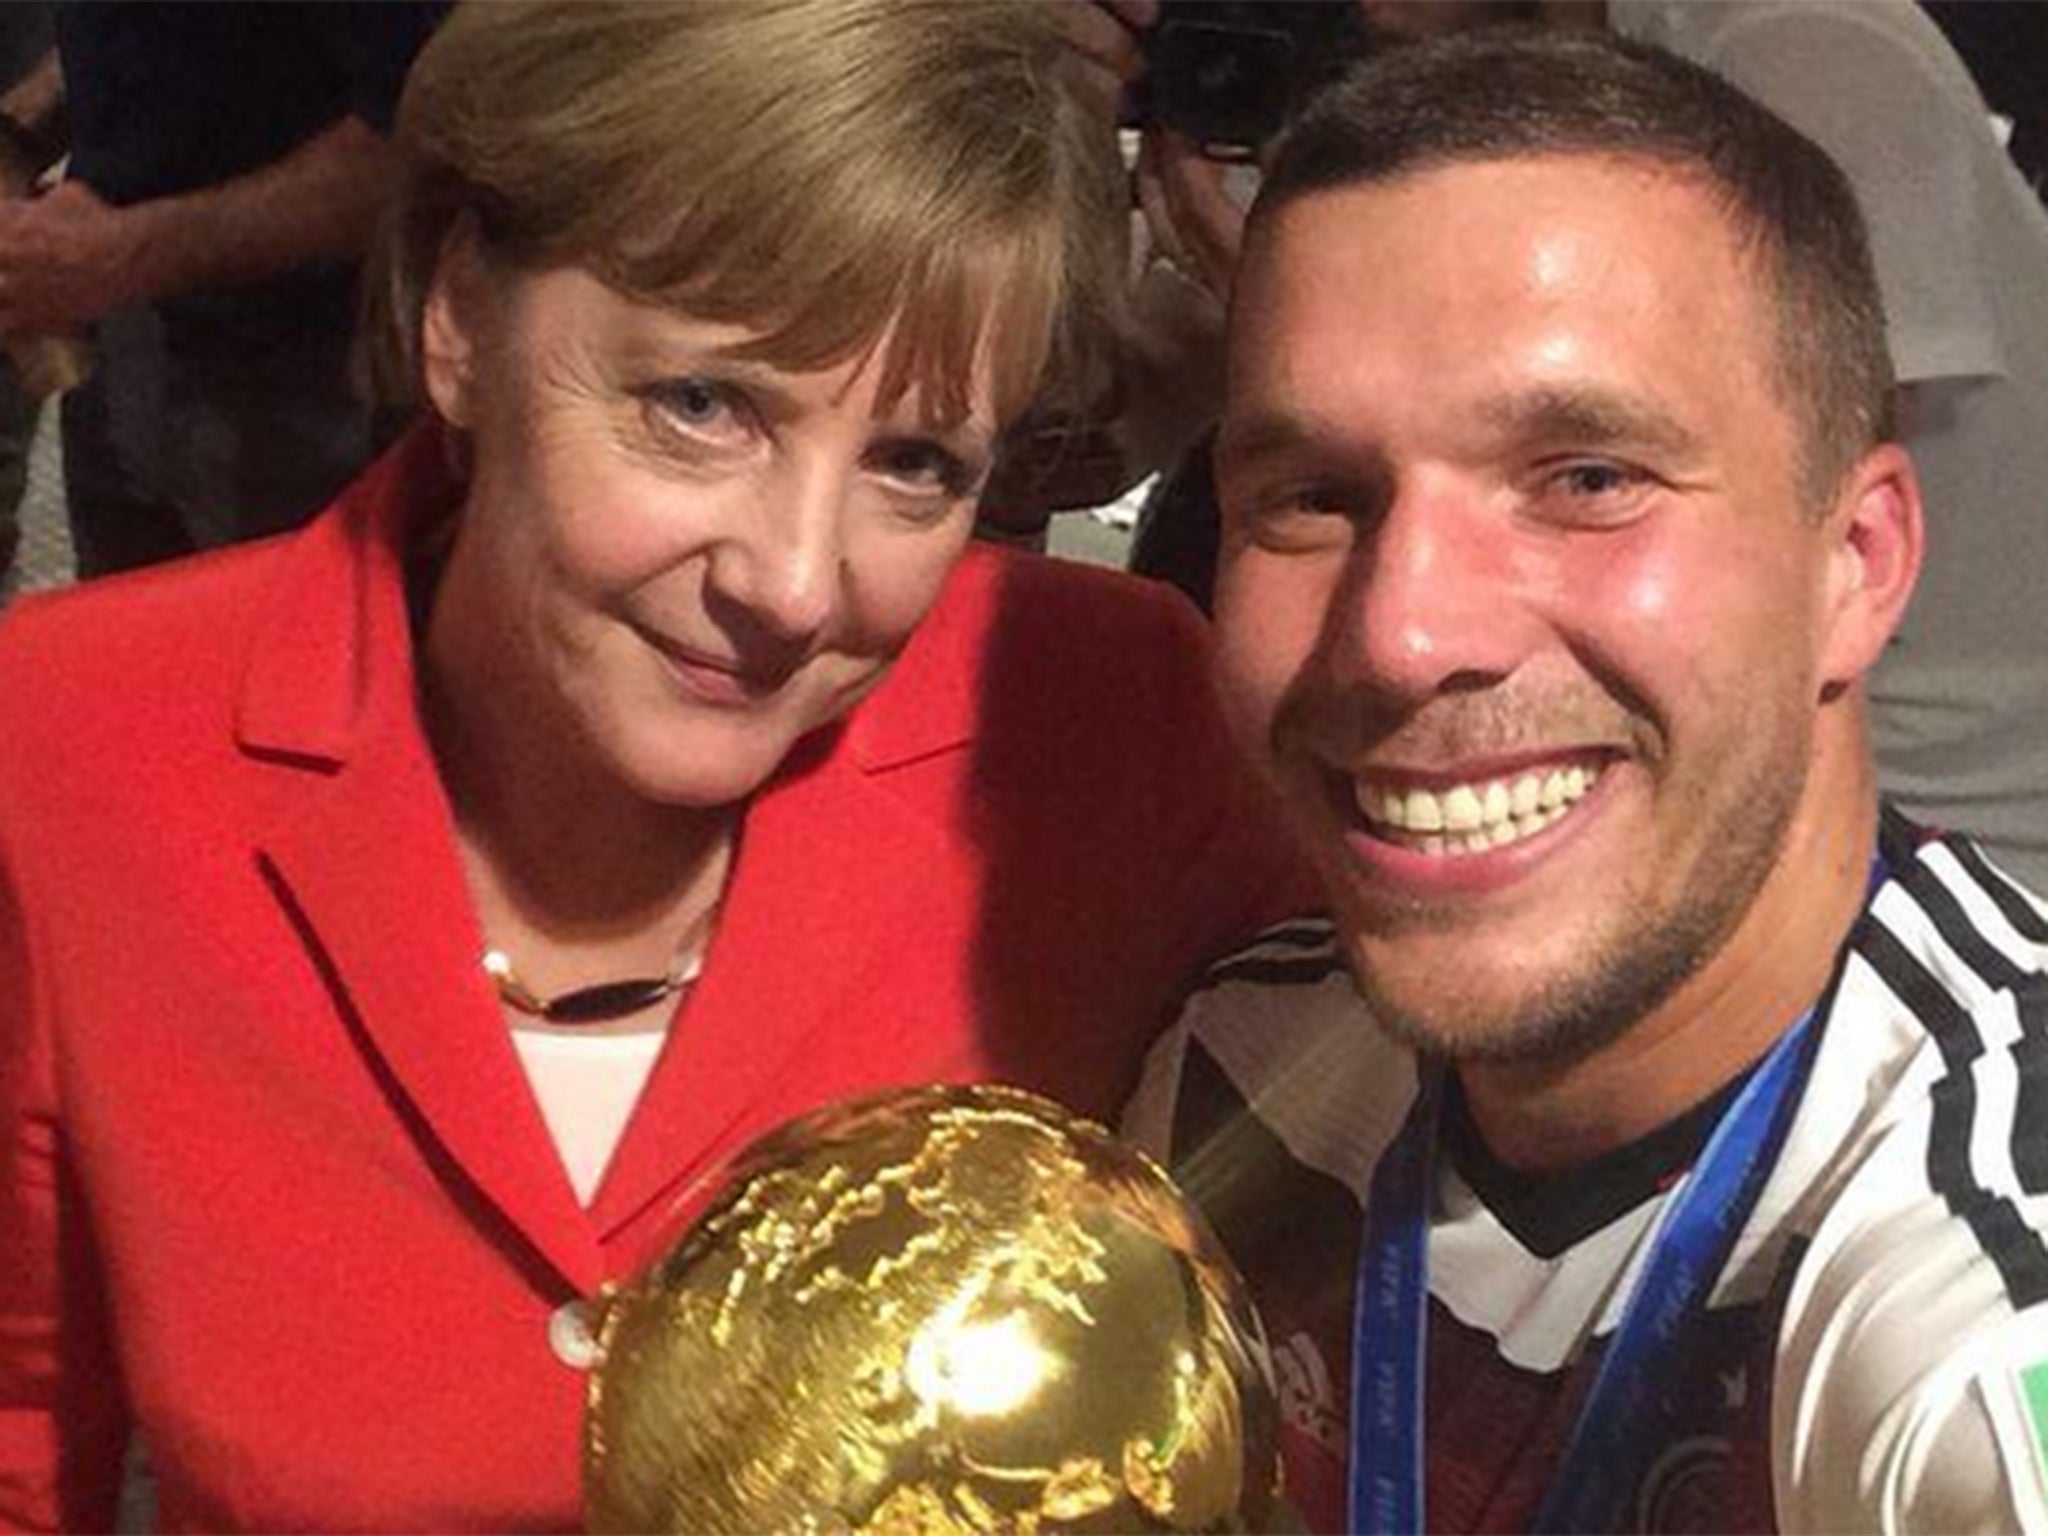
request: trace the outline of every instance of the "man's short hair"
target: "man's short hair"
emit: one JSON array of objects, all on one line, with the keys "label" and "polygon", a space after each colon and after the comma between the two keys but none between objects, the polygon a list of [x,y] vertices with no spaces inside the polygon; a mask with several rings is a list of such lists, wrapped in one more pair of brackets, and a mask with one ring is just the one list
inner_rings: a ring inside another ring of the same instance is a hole
[{"label": "man's short hair", "polygon": [[1783,402],[1803,420],[1802,476],[1813,499],[1823,499],[1862,452],[1893,435],[1893,384],[1882,306],[1862,220],[1848,182],[1824,151],[1712,72],[1657,49],[1600,33],[1501,27],[1390,50],[1357,67],[1317,97],[1277,143],[1262,186],[1255,224],[1305,194],[1456,164],[1551,154],[1606,154],[1644,160],[1707,178],[1772,285],[1777,323],[1775,370]]}]

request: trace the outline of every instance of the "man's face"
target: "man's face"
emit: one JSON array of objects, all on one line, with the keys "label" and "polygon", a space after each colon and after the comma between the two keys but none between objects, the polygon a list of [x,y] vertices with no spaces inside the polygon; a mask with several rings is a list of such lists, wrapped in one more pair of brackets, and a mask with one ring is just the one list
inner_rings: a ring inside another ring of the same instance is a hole
[{"label": "man's face", "polygon": [[1770,294],[1711,195],[1697,182],[1637,161],[1550,155],[1426,170],[1383,184],[1311,194],[1283,211],[1252,250],[1237,295],[1228,407],[1216,457],[1227,528],[1218,600],[1227,690],[1240,728],[1275,780],[1319,861],[1360,986],[1390,1028],[1452,1054],[1538,1059],[1602,1044],[1658,1003],[1726,939],[1769,871],[1799,806],[1813,743],[1828,641],[1828,529],[1801,497],[1799,428],[1775,386]]}]

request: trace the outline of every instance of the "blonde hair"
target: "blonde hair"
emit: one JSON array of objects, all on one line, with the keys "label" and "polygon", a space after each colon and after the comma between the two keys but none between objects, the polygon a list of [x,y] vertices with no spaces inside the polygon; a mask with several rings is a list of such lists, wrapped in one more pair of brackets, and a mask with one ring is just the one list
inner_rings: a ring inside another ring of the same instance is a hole
[{"label": "blonde hair", "polygon": [[1021,411],[1049,364],[1119,333],[1124,197],[1109,124],[1079,96],[1054,9],[1029,0],[696,0],[685,3],[549,0],[495,4],[460,5],[416,62],[398,114],[398,183],[370,285],[381,350],[372,364],[382,393],[416,398],[423,301],[449,233],[468,220],[490,253],[536,269],[581,264],[625,294],[760,331],[752,354],[798,371],[835,364],[886,338],[884,402],[915,386],[927,412],[949,421],[965,414],[978,351],[984,347],[1004,420]]}]

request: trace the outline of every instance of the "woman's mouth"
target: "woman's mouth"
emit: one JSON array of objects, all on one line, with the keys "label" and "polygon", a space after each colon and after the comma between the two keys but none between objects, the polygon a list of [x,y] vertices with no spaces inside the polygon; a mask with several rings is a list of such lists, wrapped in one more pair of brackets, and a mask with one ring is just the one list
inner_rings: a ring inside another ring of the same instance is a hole
[{"label": "woman's mouth", "polygon": [[672,678],[687,695],[706,703],[728,706],[751,705],[775,693],[788,678],[785,672],[770,673],[738,659],[675,642],[656,632],[642,629],[639,634],[660,657]]}]

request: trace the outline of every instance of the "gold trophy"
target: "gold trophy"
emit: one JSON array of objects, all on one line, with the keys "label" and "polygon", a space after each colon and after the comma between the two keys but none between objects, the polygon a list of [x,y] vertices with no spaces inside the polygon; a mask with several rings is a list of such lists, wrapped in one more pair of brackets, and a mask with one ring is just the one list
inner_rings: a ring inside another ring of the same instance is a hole
[{"label": "gold trophy", "polygon": [[589,1394],[584,1453],[587,1524],[594,1532],[992,1533],[1256,1531],[1279,1519],[1277,1415],[1250,1306],[1212,1235],[1156,1166],[1094,1125],[1024,1092],[990,1086],[902,1090],[807,1114],[742,1152],[684,1238],[648,1276],[608,1300]]}]

